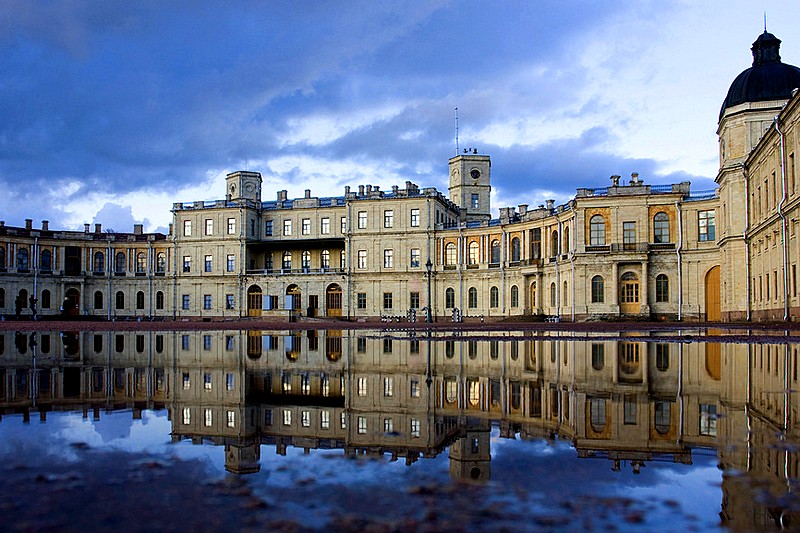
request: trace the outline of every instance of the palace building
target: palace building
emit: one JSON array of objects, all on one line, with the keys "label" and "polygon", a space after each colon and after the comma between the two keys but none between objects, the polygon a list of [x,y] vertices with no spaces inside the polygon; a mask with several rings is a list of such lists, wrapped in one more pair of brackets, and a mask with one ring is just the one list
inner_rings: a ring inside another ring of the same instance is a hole
[{"label": "palace building", "polygon": [[765,31],[753,44],[753,64],[735,79],[723,103],[718,125],[720,167],[715,191],[691,191],[689,182],[654,186],[634,172],[629,179],[613,175],[607,188],[580,188],[565,205],[501,207],[498,218],[491,218],[491,162],[489,157],[471,150],[449,159],[449,192],[410,183],[384,190],[375,185],[346,186],[341,196],[288,198],[286,190],[266,199],[260,173],[241,171],[227,175],[224,200],[174,203],[170,235],[144,233],[138,224],[132,233],[104,233],[99,224],[82,232],[51,230],[45,220],[37,229],[29,219],[24,227],[0,226],[0,314],[13,315],[17,304],[36,298],[41,315],[65,313],[98,317],[231,318],[247,316],[341,317],[351,320],[399,319],[434,320],[541,318],[577,320],[634,318],[684,320],[795,320],[800,312],[797,290],[797,225],[800,218],[795,162],[798,139],[800,69],[780,61],[779,39]]}]

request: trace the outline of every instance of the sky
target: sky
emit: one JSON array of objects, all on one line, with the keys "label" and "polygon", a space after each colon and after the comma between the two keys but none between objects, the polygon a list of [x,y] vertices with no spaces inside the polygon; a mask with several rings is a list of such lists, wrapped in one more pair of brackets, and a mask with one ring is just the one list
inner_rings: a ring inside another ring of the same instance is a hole
[{"label": "sky", "polygon": [[455,114],[458,107],[458,144],[492,157],[492,206],[495,216],[499,207],[567,201],[578,187],[606,187],[611,175],[638,172],[647,184],[691,181],[693,190],[713,189],[718,162],[716,129],[720,106],[734,77],[752,64],[751,45],[765,27],[783,41],[780,54],[785,62],[800,66],[800,35],[796,1],[535,1],[407,0],[170,2],[160,1],[4,0],[0,6],[0,121],[0,220],[13,227],[49,219],[51,229],[82,229],[84,223],[102,223],[104,228],[130,232],[134,223],[143,223],[146,231],[167,231],[173,202],[223,199],[225,174],[239,169],[261,172],[263,200],[273,200],[278,190],[287,189],[289,197],[342,195],[346,185],[373,184],[385,190],[408,181],[448,192],[448,159],[456,155]]}]

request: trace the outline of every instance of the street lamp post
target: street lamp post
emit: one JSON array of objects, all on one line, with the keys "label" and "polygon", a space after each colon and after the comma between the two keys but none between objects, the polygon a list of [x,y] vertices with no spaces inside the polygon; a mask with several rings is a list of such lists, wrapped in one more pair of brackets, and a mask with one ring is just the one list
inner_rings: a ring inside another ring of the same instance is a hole
[{"label": "street lamp post", "polygon": [[431,283],[432,269],[433,265],[429,257],[425,265],[427,273],[427,315],[426,322],[431,324],[432,320]]}]

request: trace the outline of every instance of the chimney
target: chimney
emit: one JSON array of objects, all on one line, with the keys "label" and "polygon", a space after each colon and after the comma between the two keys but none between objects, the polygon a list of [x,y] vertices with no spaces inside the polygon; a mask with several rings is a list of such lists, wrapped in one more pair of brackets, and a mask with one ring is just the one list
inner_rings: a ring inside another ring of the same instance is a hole
[{"label": "chimney", "polygon": [[552,199],[548,199],[550,200],[546,200],[546,207],[548,211],[553,211],[554,207],[554,200]]},{"label": "chimney", "polygon": [[32,228],[32,219],[25,219],[25,229],[31,230]]},{"label": "chimney", "polygon": [[620,176],[618,175],[612,175],[610,178],[612,182],[612,187],[618,187],[619,185]]},{"label": "chimney", "polygon": [[102,224],[98,223],[96,223],[95,226],[95,233],[98,234],[102,233]]},{"label": "chimney", "polygon": [[368,185],[370,184],[366,185],[366,192],[368,196],[372,191],[372,185]]},{"label": "chimney", "polygon": [[636,172],[632,173],[631,174],[631,185],[638,185],[641,183],[639,179],[639,174]]},{"label": "chimney", "polygon": [[310,199],[311,197],[311,190],[309,189],[305,189],[305,193],[304,195],[305,199]]},{"label": "chimney", "polygon": [[277,192],[277,199],[279,202],[282,201],[286,201],[287,199],[288,191],[286,190],[281,190]]},{"label": "chimney", "polygon": [[358,188],[359,192],[359,196],[363,196],[365,191],[364,185],[359,185]]},{"label": "chimney", "polygon": [[173,223],[169,223],[169,235],[171,236],[173,233]]},{"label": "chimney", "polygon": [[42,231],[48,231],[49,229],[49,221],[45,220],[42,220],[42,228],[41,226]]},{"label": "chimney", "polygon": [[346,187],[345,185],[345,196],[349,196],[351,188],[348,184]]},{"label": "chimney", "polygon": [[0,227],[5,227],[5,221],[0,221]]},{"label": "chimney", "polygon": [[393,185],[392,188],[392,193],[396,195],[398,193],[399,187],[397,185]]},{"label": "chimney", "polygon": [[134,235],[142,235],[143,233],[143,224],[134,224],[134,226],[133,231]]},{"label": "chimney", "polygon": [[525,215],[527,212],[528,208],[528,204],[520,204],[518,207],[520,215]]},{"label": "chimney", "polygon": [[90,233],[90,225],[89,223],[85,223],[84,226],[84,231],[86,234]]}]

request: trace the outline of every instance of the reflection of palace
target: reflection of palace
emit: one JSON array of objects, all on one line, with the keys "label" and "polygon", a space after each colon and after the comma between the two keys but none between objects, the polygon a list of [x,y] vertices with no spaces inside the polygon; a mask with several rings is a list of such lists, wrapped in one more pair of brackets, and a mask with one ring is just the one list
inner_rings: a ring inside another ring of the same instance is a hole
[{"label": "reflection of palace", "polygon": [[26,304],[35,295],[41,314],[70,313],[110,318],[120,316],[199,317],[286,316],[288,312],[355,319],[400,316],[430,308],[436,318],[542,316],[582,319],[594,316],[724,320],[798,318],[797,265],[800,255],[796,235],[800,194],[796,186],[795,150],[800,144],[796,129],[800,97],[792,93],[800,84],[800,69],[780,62],[779,40],[765,31],[753,44],[753,65],[735,79],[723,103],[717,129],[720,145],[717,190],[690,193],[689,182],[649,186],[635,172],[627,183],[613,175],[609,188],[580,188],[566,205],[501,207],[497,219],[490,219],[491,159],[472,150],[449,159],[449,194],[408,182],[385,191],[373,185],[346,187],[342,196],[321,198],[306,190],[303,198],[289,199],[285,190],[270,199],[262,197],[262,176],[256,172],[235,172],[227,175],[225,199],[175,203],[170,235],[146,234],[138,224],[132,233],[104,232],[99,224],[79,232],[51,230],[46,221],[37,229],[29,219],[24,228],[0,225],[0,312],[11,314],[19,297]]},{"label": "reflection of palace", "polygon": [[691,462],[693,454],[716,453],[725,471],[722,508],[724,519],[745,529],[797,518],[756,503],[749,485],[730,472],[737,469],[757,477],[779,496],[798,475],[797,393],[797,348],[793,345],[682,344],[659,342],[657,337],[575,341],[508,333],[487,340],[458,337],[400,338],[373,332],[320,331],[262,332],[217,331],[211,332],[60,333],[0,334],[0,409],[5,413],[37,414],[44,421],[49,411],[78,410],[97,418],[106,410],[131,409],[137,418],[143,409],[168,408],[174,438],[225,445],[228,470],[243,473],[258,471],[261,445],[273,445],[280,455],[289,447],[308,449],[341,449],[347,455],[391,456],[411,464],[421,457],[434,457],[448,447],[452,477],[483,480],[490,478],[490,429],[498,426],[501,438],[558,438],[570,441],[580,457],[608,460],[612,469],[629,468],[636,472],[652,461]]}]

